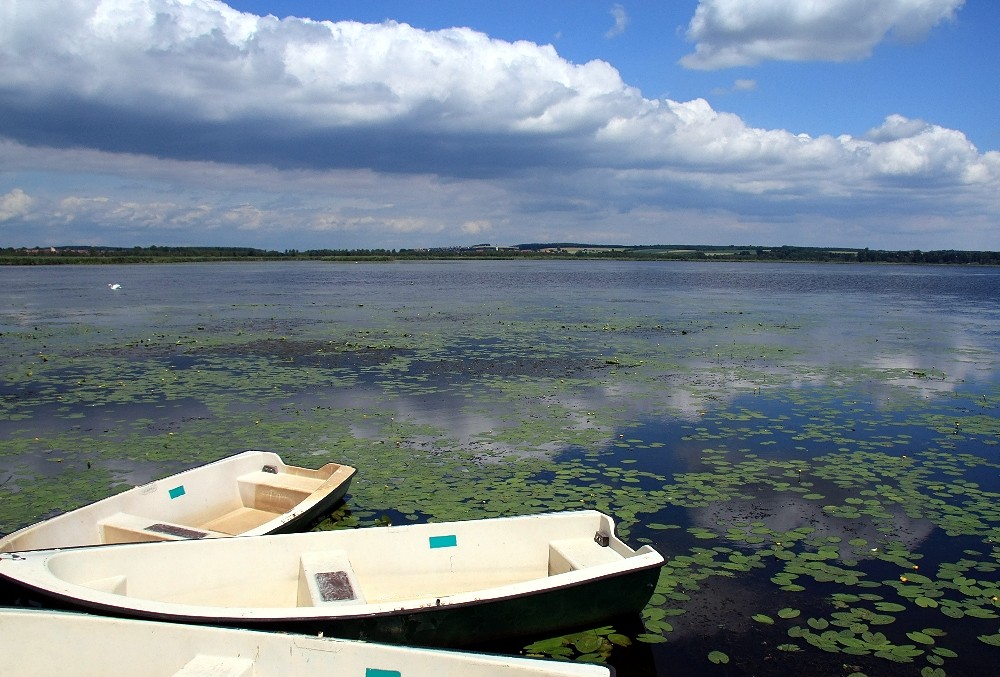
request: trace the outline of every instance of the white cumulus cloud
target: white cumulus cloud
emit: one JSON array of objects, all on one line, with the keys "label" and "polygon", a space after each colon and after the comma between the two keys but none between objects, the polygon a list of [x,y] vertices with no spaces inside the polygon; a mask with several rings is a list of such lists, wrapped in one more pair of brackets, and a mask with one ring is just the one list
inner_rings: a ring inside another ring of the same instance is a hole
[{"label": "white cumulus cloud", "polygon": [[870,159],[870,167],[880,176],[922,176],[937,179],[948,179],[955,184],[976,183],[989,174],[989,165],[980,159],[978,151],[962,133],[918,120],[911,120],[898,115],[891,115],[882,125],[868,133],[867,138],[875,141],[866,149]]},{"label": "white cumulus cloud", "polygon": [[756,64],[765,61],[844,61],[861,59],[870,55],[874,47],[890,36],[909,41],[918,40],[940,22],[952,19],[966,0],[701,0],[687,30],[687,38],[696,43],[695,52],[682,58],[681,64],[694,69],[715,69]]},{"label": "white cumulus cloud", "polygon": [[299,134],[400,121],[426,132],[443,129],[505,132],[514,130],[557,131],[593,126],[607,104],[627,91],[616,70],[601,61],[576,66],[559,57],[551,46],[495,40],[465,27],[429,32],[398,23],[370,24],[252,16],[210,0],[13,0],[0,4],[0,57],[5,65],[0,77],[0,94],[7,106],[16,106],[15,95],[31,91],[35,105],[46,98],[55,108],[53,115],[72,115],[74,106],[76,115],[98,116],[116,110],[144,117],[143,123],[167,125],[173,120],[208,125],[245,123],[265,129],[265,121],[281,120]]},{"label": "white cumulus cloud", "polygon": [[[87,224],[114,232],[160,233],[178,239],[197,222],[197,238],[211,232],[288,241],[292,233],[357,233],[389,243],[421,244],[437,234],[446,242],[482,234],[511,241],[574,240],[610,233],[618,239],[677,241],[674,233],[648,230],[705,209],[719,222],[766,224],[771,219],[827,224],[877,212],[902,224],[918,204],[922,219],[961,212],[978,224],[995,222],[1000,181],[1000,152],[980,153],[961,132],[893,114],[864,137],[800,134],[756,127],[701,100],[648,99],[606,62],[571,63],[549,46],[498,40],[468,28],[427,31],[396,23],[367,24],[253,16],[214,0],[1,0],[0,10],[0,162],[7,182],[57,171],[77,182],[63,193],[42,183],[0,183],[0,216],[25,228],[25,189],[40,199],[30,217],[37,223]],[[820,20],[837,15],[857,46],[862,2],[852,0],[801,2],[703,0],[695,18],[705,45],[727,25],[736,49],[750,36],[818,34],[820,49],[831,49],[838,33]],[[869,32],[877,42],[889,31],[914,36],[957,10],[960,0],[885,0]],[[539,224],[531,236],[510,231],[520,223]],[[754,80],[737,80],[733,90],[752,91]],[[776,18],[769,34],[761,26],[769,10]],[[778,58],[763,42],[758,58]],[[99,185],[99,176],[129,179]],[[913,199],[922,190],[934,199]]]},{"label": "white cumulus cloud", "polygon": [[34,199],[19,188],[15,188],[6,194],[0,197],[0,222],[2,222],[27,215],[31,210],[35,203]]}]

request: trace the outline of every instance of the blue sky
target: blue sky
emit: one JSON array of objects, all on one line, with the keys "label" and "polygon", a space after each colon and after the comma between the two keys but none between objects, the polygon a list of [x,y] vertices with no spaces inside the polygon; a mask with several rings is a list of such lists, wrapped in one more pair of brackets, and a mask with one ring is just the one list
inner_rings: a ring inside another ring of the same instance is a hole
[{"label": "blue sky", "polygon": [[555,241],[638,244],[717,244],[851,246],[891,249],[1000,249],[1000,40],[1000,2],[977,0],[678,0],[658,2],[394,2],[329,0],[6,0],[0,4],[0,246],[97,245],[233,245],[272,248],[392,248]]}]

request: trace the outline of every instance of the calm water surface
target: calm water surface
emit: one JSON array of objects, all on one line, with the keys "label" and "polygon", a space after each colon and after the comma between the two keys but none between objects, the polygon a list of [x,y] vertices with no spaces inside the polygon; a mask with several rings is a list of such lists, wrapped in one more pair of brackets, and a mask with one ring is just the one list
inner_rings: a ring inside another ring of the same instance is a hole
[{"label": "calm water surface", "polygon": [[[867,675],[977,674],[1000,657],[1000,512],[1000,391],[1000,270],[991,268],[781,264],[560,262],[379,263],[375,264],[272,263],[0,268],[0,341],[0,533],[135,484],[247,448],[267,448],[312,465],[331,457],[360,467],[345,509],[321,528],[478,517],[590,506],[613,513],[630,543],[652,542],[669,560],[656,595],[640,619],[623,619],[613,630],[631,640],[630,647],[575,637],[556,652],[571,658],[602,653],[621,675]],[[552,654],[552,641],[534,648]]]}]

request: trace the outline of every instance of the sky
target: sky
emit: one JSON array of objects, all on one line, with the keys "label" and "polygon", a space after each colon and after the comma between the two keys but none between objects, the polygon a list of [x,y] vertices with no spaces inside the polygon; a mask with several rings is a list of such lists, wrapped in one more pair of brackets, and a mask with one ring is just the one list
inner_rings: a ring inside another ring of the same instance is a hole
[{"label": "sky", "polygon": [[422,0],[0,0],[0,247],[79,245],[138,246],[242,246],[270,249],[388,249],[557,242],[639,245],[689,244],[1000,250],[1000,4],[994,0],[544,0]]}]

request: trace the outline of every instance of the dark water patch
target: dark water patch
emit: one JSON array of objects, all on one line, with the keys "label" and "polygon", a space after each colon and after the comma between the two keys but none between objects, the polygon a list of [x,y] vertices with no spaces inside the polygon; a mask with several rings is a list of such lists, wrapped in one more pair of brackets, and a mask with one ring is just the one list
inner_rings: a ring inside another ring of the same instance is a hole
[{"label": "dark water patch", "polygon": [[422,374],[435,377],[455,377],[474,378],[482,376],[501,377],[529,376],[537,378],[571,378],[581,374],[590,374],[596,370],[607,370],[615,365],[605,360],[552,357],[548,358],[508,356],[504,358],[482,357],[457,357],[428,361],[423,361],[412,366],[410,374]]},{"label": "dark water patch", "polygon": [[110,443],[119,443],[138,429],[150,433],[174,432],[193,422],[205,420],[214,416],[199,399],[167,399],[161,395],[151,394],[142,402],[110,401],[83,406],[68,404],[50,404],[47,399],[33,398],[24,402],[19,414],[14,420],[0,421],[0,434],[33,437],[67,434],[93,438],[99,437]]},{"label": "dark water patch", "polygon": [[356,368],[389,362],[396,357],[411,354],[412,351],[388,345],[350,343],[326,341],[260,338],[247,343],[194,348],[187,350],[188,355],[194,357],[206,356],[239,358],[249,356],[266,358],[281,361],[296,367],[321,367],[335,369]]}]

